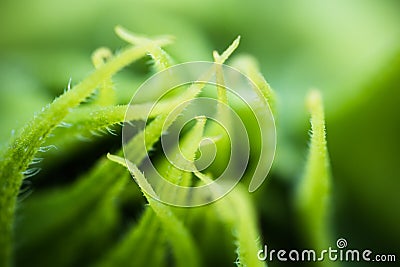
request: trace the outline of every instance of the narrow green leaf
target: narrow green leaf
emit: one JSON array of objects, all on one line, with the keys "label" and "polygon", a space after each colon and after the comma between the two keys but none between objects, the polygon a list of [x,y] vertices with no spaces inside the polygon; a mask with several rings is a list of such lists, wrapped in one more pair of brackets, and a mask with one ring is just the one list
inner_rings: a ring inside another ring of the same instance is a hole
[{"label": "narrow green leaf", "polygon": [[258,63],[254,57],[250,56],[242,56],[234,57],[234,59],[231,65],[243,72],[256,86],[258,88],[270,107],[272,112],[275,114],[276,110],[276,96],[274,92],[264,77],[261,73]]},{"label": "narrow green leaf", "polygon": [[[82,204],[80,200],[78,205],[82,205],[86,208],[80,210],[79,214],[75,213],[73,217],[65,217],[55,229],[54,224],[47,228],[45,224],[40,226],[40,231],[39,238],[33,239],[29,247],[24,247],[25,251],[22,251],[26,257],[19,259],[17,257],[17,263],[22,266],[28,265],[53,266],[75,266],[77,263],[85,265],[89,263],[91,258],[97,258],[101,256],[102,251],[110,247],[110,242],[113,242],[120,226],[120,214],[117,208],[118,202],[115,200],[122,189],[129,180],[126,172],[119,176],[116,172],[114,167],[113,178],[113,182],[109,184],[108,188],[104,188],[102,193],[88,205],[88,199]],[[54,216],[62,217],[62,213],[66,207],[73,207],[77,199],[84,200],[81,195],[73,199],[69,199],[64,206],[56,205],[58,206],[47,210],[40,210],[35,216],[43,216],[48,219]],[[48,255],[44,261],[41,251],[47,251]],[[89,189],[86,194],[94,196]],[[21,239],[26,238],[21,235]],[[96,177],[100,179],[104,177]]]},{"label": "narrow green leaf", "polygon": [[[206,121],[206,117],[201,116],[196,118],[196,123],[181,139],[178,147],[173,148],[172,152],[168,152],[172,157],[156,163],[164,179],[174,184],[185,187],[192,186],[193,178],[192,172],[195,168],[194,162],[196,154],[199,148],[203,137],[203,133]],[[172,195],[183,203],[187,196],[183,193],[179,192],[179,188],[168,190],[159,190],[161,197],[167,194],[170,200]]]},{"label": "narrow green leaf", "polygon": [[[169,67],[173,65],[173,61],[171,57],[159,46],[150,46],[148,51],[154,62],[155,69],[157,72],[162,71]],[[153,40],[149,38],[144,36],[140,36],[129,31],[121,26],[117,26],[115,29],[116,34],[122,39],[134,45],[153,43]],[[172,40],[172,37],[168,36],[162,36],[157,39],[161,39],[165,38],[167,40]]]},{"label": "narrow green leaf", "polygon": [[[212,123],[206,130],[206,135],[215,137],[219,136],[218,140],[216,143],[216,151],[226,151],[230,149],[230,138],[229,133],[233,133],[231,118],[231,115],[227,106],[229,105],[228,100],[227,88],[225,86],[223,71],[223,65],[225,62],[231,55],[236,50],[240,43],[240,36],[238,36],[226,50],[220,55],[217,51],[213,51],[213,56],[215,64],[217,96],[218,104],[217,102],[216,121],[223,124],[226,131],[221,131],[221,126],[216,123]],[[230,153],[219,153],[214,160],[213,165],[218,166],[225,166],[229,160]]]},{"label": "narrow green leaf", "polygon": [[146,103],[134,105],[99,106],[90,105],[86,106],[82,106],[72,110],[66,117],[63,122],[61,127],[54,129],[53,136],[48,138],[46,144],[53,145],[53,144],[57,147],[68,148],[78,140],[91,140],[93,136],[103,135],[108,133],[115,134],[113,129],[115,125],[121,124],[125,121],[133,121],[151,119],[163,113],[167,113],[178,104],[181,100],[177,97],[174,98],[163,100],[157,103],[154,107],[152,103]]},{"label": "narrow green leaf", "polygon": [[146,103],[134,105],[122,105],[98,107],[97,106],[81,107],[75,109],[65,118],[65,122],[73,127],[75,125],[87,131],[91,131],[103,128],[127,121],[145,120],[153,118],[161,114],[169,112],[173,108],[172,105],[181,100],[177,97],[174,98],[160,101],[153,107],[153,103]]},{"label": "narrow green leaf", "polygon": [[[266,266],[266,263],[258,259],[257,254],[261,247],[260,234],[258,230],[256,215],[253,204],[249,198],[249,193],[245,190],[243,186],[239,184],[232,191],[226,200],[223,198],[220,205],[224,205],[223,209],[227,209],[230,206],[235,211],[234,220],[234,236],[236,237],[237,241],[238,266],[256,267],[257,266]],[[231,205],[225,204],[223,203],[224,201],[231,202]]]},{"label": "narrow green leaf", "polygon": [[331,186],[331,176],[329,162],[329,158],[326,143],[325,121],[322,101],[322,97],[318,91],[311,91],[307,98],[307,105],[311,115],[311,138],[309,151],[305,169],[298,186],[297,194],[295,200],[295,204],[297,208],[301,225],[301,230],[309,244],[316,249],[326,249],[329,245],[329,234],[327,228]]},{"label": "narrow green leaf", "polygon": [[217,51],[214,51],[213,53],[214,59],[217,64],[224,64],[224,63],[231,55],[237,48],[239,46],[240,40],[241,37],[239,35],[232,43],[222,54],[223,55],[219,55]]},{"label": "narrow green leaf", "polygon": [[[128,262],[132,266],[141,266],[145,264],[148,266],[157,266],[152,264],[152,261],[146,256],[151,250],[152,255],[157,248],[153,245],[161,242],[159,234],[153,234],[158,232],[160,227],[159,220],[154,214],[151,209],[146,209],[136,227],[132,228],[124,239],[105,257],[103,262],[99,262],[99,266],[109,266],[117,264],[127,264],[123,262]],[[198,122],[196,124],[185,136],[180,146],[182,155],[193,164],[195,153],[201,140],[205,122],[205,118],[198,118]],[[189,186],[192,178],[191,173],[180,170],[167,161],[166,166],[165,178],[177,184]],[[127,164],[121,158],[109,155],[109,158],[118,163],[123,165]],[[131,259],[130,255],[127,251],[135,250],[137,253],[142,252],[135,259]],[[174,163],[181,167],[187,162],[181,162],[179,157]],[[164,255],[166,252],[164,246],[163,251]],[[170,239],[170,242],[177,242],[175,241]],[[178,197],[185,197],[183,196],[177,196]]]},{"label": "narrow green leaf", "polygon": [[11,265],[12,243],[12,228],[15,209],[16,198],[23,179],[23,173],[31,162],[34,156],[50,133],[57,125],[59,125],[72,108],[78,105],[87,98],[100,83],[108,79],[122,68],[145,55],[148,50],[146,46],[155,45],[162,45],[166,43],[166,40],[156,40],[154,43],[128,48],[99,68],[83,81],[66,92],[55,100],[52,104],[45,107],[33,120],[28,123],[11,143],[9,147],[1,157],[0,168],[0,265],[5,266]]},{"label": "narrow green leaf", "polygon": [[[109,79],[105,79],[100,85],[98,90],[99,90],[98,94],[95,100],[92,104],[103,106],[105,106],[112,105],[116,103],[116,94],[114,90],[114,86],[111,77]],[[110,49],[104,47],[97,49],[92,55],[92,61],[95,68],[98,68],[105,64],[105,63],[113,57],[113,55]]]},{"label": "narrow green leaf", "polygon": [[[90,171],[78,178],[76,182],[66,187],[36,194],[26,200],[20,208],[20,213],[23,218],[31,223],[18,225],[18,233],[15,235],[21,240],[19,246],[19,251],[27,255],[34,254],[29,257],[31,261],[37,260],[40,261],[40,255],[39,251],[45,249],[57,239],[62,237],[77,222],[84,222],[87,217],[90,221],[90,214],[87,210],[94,211],[102,203],[117,193],[128,180],[126,170],[112,163],[103,156]],[[75,204],[79,198],[79,205]],[[80,229],[82,225],[75,225]],[[75,208],[67,208],[72,206]]]},{"label": "narrow green leaf", "polygon": [[171,242],[176,258],[177,266],[199,266],[199,261],[198,252],[195,243],[186,227],[183,224],[174,214],[168,206],[154,199],[149,195],[146,192],[156,195],[151,186],[138,168],[132,163],[120,157],[108,154],[109,159],[126,167],[130,170],[140,188],[141,188],[149,204],[159,219],[167,235],[167,237]]},{"label": "narrow green leaf", "polygon": [[[256,217],[254,209],[248,194],[241,184],[238,184],[234,189],[221,199],[214,203],[213,206],[216,210],[222,221],[231,229],[236,241],[238,259],[236,263],[239,266],[246,266],[250,267],[261,266],[266,266],[266,264],[257,258],[257,252],[261,249],[260,242],[260,234],[257,229]],[[199,172],[195,173],[205,185],[214,182],[209,176]]]},{"label": "narrow green leaf", "polygon": [[224,105],[228,105],[228,101],[227,90],[225,87],[225,83],[222,69],[222,65],[237,48],[240,42],[240,36],[238,36],[228,48],[220,56],[217,51],[213,51],[213,57],[216,64],[216,75],[218,103],[217,112],[217,116],[220,121],[224,121],[224,123],[228,123],[229,117],[226,111],[222,106]]},{"label": "narrow green leaf", "polygon": [[[98,261],[93,265],[98,267],[121,266],[130,266],[134,267],[139,266],[146,266],[153,267],[163,266],[165,262],[166,250],[166,238],[162,231],[160,223],[151,207],[145,207],[145,208],[139,221],[134,225],[132,225],[121,241],[116,244],[112,249]],[[133,250],[135,253],[134,257],[131,255]],[[152,257],[148,257],[149,253],[151,253]]]}]

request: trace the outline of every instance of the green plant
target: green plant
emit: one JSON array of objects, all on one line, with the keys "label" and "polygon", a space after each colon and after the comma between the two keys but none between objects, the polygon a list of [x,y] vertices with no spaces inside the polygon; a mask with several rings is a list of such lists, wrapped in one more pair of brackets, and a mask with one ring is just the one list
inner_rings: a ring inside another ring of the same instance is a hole
[{"label": "green plant", "polygon": [[[171,38],[165,36],[150,38],[135,35],[120,27],[116,27],[117,34],[132,45],[114,55],[104,47],[93,53],[94,72],[79,84],[73,86],[47,106],[13,137],[7,149],[3,151],[0,166],[0,266],[11,266],[14,260],[19,266],[28,263],[52,266],[70,266],[76,264],[88,264],[98,266],[168,266],[174,263],[178,266],[202,266],[212,261],[211,253],[197,240],[202,238],[195,235],[199,228],[203,229],[205,237],[209,237],[216,228],[221,230],[229,244],[220,250],[231,259],[236,257],[238,266],[265,266],[264,262],[257,260],[257,253],[261,246],[256,214],[251,197],[240,183],[227,197],[214,204],[193,210],[171,207],[155,200],[146,193],[153,190],[137,166],[148,151],[135,150],[135,162],[125,162],[121,157],[123,153],[120,149],[115,155],[102,156],[88,172],[81,174],[75,182],[62,188],[33,195],[17,209],[18,194],[24,180],[37,172],[29,166],[37,161],[34,157],[39,153],[45,153],[55,144],[74,142],[77,136],[87,137],[100,132],[113,134],[114,126],[126,120],[145,120],[144,114],[150,107],[147,103],[133,106],[117,105],[112,78],[118,71],[149,54],[156,71],[164,70],[173,64],[171,57],[161,48],[171,42]],[[329,170],[325,136],[323,112],[319,96],[314,92],[310,97],[313,130],[309,159],[299,193],[300,215],[306,218],[305,225],[317,225],[318,231],[312,245],[320,248],[328,234],[323,228],[326,209],[325,205],[315,207],[313,199],[328,198]],[[202,86],[193,86],[183,94],[163,101],[151,113],[152,120],[146,127],[146,150],[152,150],[162,134],[162,129],[171,106],[196,97],[201,92]],[[121,166],[116,165],[112,161],[124,166],[128,165],[148,204],[143,210],[139,221],[121,233],[121,216],[120,205],[125,197],[128,203],[134,200],[141,202],[139,191],[126,189],[130,181],[128,172]],[[218,130],[205,128],[206,119],[201,116],[181,141],[182,152],[191,162],[195,160],[200,142],[204,135],[218,139]],[[248,57],[237,57],[233,64],[245,73],[257,86],[265,100],[274,107],[276,102],[273,92],[259,71],[255,59]],[[174,167],[171,163],[160,161],[160,166],[167,178],[175,183],[184,185],[198,177],[203,184],[212,181],[212,174],[188,173]],[[213,53],[215,63],[223,64],[240,43],[237,38],[223,54]],[[217,87],[217,97],[223,103],[229,104],[224,87]],[[18,233],[14,233],[16,211],[22,214],[23,220],[18,226]],[[134,149],[139,142],[145,142],[139,134],[127,144]],[[12,259],[15,240],[19,240],[18,249],[22,257]],[[217,109],[222,120],[229,121],[228,115]],[[213,217],[214,226],[203,220],[204,216]],[[44,249],[49,252],[45,259],[37,252]],[[217,77],[223,85],[222,78],[217,71]],[[171,250],[174,260],[169,259]],[[63,240],[55,244],[54,239]],[[235,249],[238,256],[232,256]]]}]

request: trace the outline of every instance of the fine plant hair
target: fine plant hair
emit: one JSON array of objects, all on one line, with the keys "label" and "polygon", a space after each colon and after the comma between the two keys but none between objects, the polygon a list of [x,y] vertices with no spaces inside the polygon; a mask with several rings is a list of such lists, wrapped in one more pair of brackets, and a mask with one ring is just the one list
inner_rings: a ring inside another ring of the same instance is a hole
[{"label": "fine plant hair", "polygon": [[[0,170],[0,266],[6,267],[28,263],[43,266],[38,252],[46,247],[48,260],[54,266],[72,266],[80,261],[92,266],[205,266],[204,248],[198,244],[197,228],[199,224],[207,224],[204,218],[211,214],[228,235],[233,257],[232,262],[240,266],[267,266],[266,262],[257,259],[257,253],[263,245],[256,209],[251,196],[241,182],[225,197],[215,203],[190,211],[163,204],[147,194],[153,190],[138,166],[148,152],[157,153],[156,145],[160,138],[168,114],[172,106],[197,97],[201,92],[201,88],[163,100],[151,112],[148,119],[146,112],[151,108],[151,103],[132,105],[117,103],[116,91],[120,90],[113,79],[118,72],[134,62],[144,58],[151,58],[153,72],[163,71],[177,63],[164,47],[173,43],[173,36],[146,37],[132,33],[118,25],[114,32],[129,45],[115,54],[104,46],[94,52],[92,58],[94,69],[90,75],[77,84],[68,83],[67,90],[44,108],[14,135],[1,155]],[[331,182],[322,95],[314,89],[307,98],[307,103],[311,116],[310,146],[303,174],[299,179],[294,201],[300,223],[311,241],[310,247],[323,248],[330,241],[328,223]],[[52,159],[47,156],[50,150],[83,140],[90,141],[103,136],[118,135],[123,121],[152,119],[146,126],[146,140],[139,134],[130,140],[128,146],[133,149],[136,156],[133,162],[124,159],[122,149],[100,156],[91,168],[75,177],[74,181],[55,190],[33,193],[25,199],[21,199],[21,186],[40,171],[38,163]],[[221,53],[210,53],[217,64],[229,63],[247,76],[256,86],[277,120],[279,116],[276,108],[279,104],[274,92],[262,74],[255,58],[247,55],[232,56],[241,41],[239,36]],[[215,129],[206,128],[207,118],[200,116],[180,140],[180,149],[186,159],[194,163],[202,138],[227,138]],[[167,180],[185,186],[195,183],[202,184],[211,182],[214,178],[211,173],[189,173],[179,169],[167,161],[160,161],[161,169]],[[144,203],[139,217],[121,231],[121,208],[117,199]],[[225,88],[217,85],[217,96],[220,103],[229,104]],[[217,108],[218,116],[221,120],[229,122],[229,115]],[[19,259],[15,253],[16,248],[22,254],[30,255],[28,259]],[[20,212],[22,220],[16,233],[16,216]],[[145,141],[146,151],[139,150],[137,144]],[[131,193],[132,175],[138,187]],[[216,77],[221,85],[223,80],[217,70]],[[60,237],[60,242],[52,243],[53,237]],[[88,259],[91,254],[101,256]],[[186,196],[177,194],[178,199]],[[17,240],[16,234],[24,240]]]}]

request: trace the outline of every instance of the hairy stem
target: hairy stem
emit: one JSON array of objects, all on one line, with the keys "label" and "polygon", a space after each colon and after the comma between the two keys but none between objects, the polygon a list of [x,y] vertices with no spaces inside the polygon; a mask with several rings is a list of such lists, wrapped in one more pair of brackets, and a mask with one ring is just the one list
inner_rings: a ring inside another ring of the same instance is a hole
[{"label": "hairy stem", "polygon": [[[14,217],[16,200],[23,178],[23,173],[26,169],[40,147],[53,129],[59,125],[72,108],[78,105],[89,96],[100,83],[110,78],[114,74],[127,65],[136,60],[144,56],[148,50],[149,49],[144,45],[128,48],[107,63],[100,67],[87,78],[70,90],[66,92],[58,98],[51,104],[47,106],[24,127],[20,133],[12,142],[2,157],[2,161],[0,165],[0,266],[11,266],[12,244],[12,229]],[[164,39],[157,43],[160,45],[167,43]]]}]

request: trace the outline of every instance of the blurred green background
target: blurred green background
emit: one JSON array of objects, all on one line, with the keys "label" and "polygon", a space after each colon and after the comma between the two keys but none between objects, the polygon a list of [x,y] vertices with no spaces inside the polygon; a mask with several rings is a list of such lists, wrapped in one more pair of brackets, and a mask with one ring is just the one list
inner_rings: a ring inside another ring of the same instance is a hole
[{"label": "blurred green background", "polygon": [[[292,210],[292,197],[296,180],[301,176],[307,152],[309,121],[303,98],[311,87],[323,91],[327,120],[327,136],[332,166],[334,190],[331,221],[334,240],[344,236],[352,248],[368,248],[377,253],[396,253],[400,258],[400,116],[400,1],[345,0],[329,1],[305,0],[283,1],[239,0],[201,1],[174,0],[126,1],[122,0],[54,1],[47,0],[27,1],[2,0],[0,4],[0,144],[4,147],[13,129],[17,129],[65,89],[70,78],[75,85],[92,71],[90,56],[95,49],[103,45],[117,50],[125,45],[114,35],[113,28],[119,24],[135,32],[149,35],[170,34],[176,37],[175,43],[166,49],[179,62],[198,60],[212,60],[211,50],[221,51],[238,35],[242,35],[241,43],[235,54],[248,53],[258,58],[263,73],[278,95],[278,141],[276,159],[270,178],[256,194],[263,241],[273,246],[289,248],[300,245],[295,235],[299,231]],[[121,102],[129,98],[132,90],[146,78],[146,70],[136,66],[136,74],[129,70],[121,75],[116,84]],[[38,182],[32,177],[32,186],[35,194],[45,182]],[[53,179],[49,184],[58,185]],[[279,262],[270,266],[280,266]]]}]

